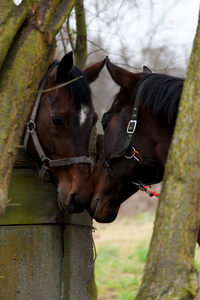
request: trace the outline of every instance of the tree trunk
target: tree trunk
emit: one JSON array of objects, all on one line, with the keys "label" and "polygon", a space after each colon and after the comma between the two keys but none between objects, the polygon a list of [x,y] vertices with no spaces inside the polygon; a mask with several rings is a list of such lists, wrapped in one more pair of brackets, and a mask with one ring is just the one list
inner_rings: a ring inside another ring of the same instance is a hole
[{"label": "tree trunk", "polygon": [[0,127],[1,128],[0,135],[0,216],[3,213],[8,202],[7,193],[10,177],[16,154],[16,149],[21,137],[27,117],[31,107],[39,82],[44,75],[53,57],[55,48],[55,36],[70,12],[76,0],[63,0],[61,3],[56,0],[41,0],[37,2],[30,0],[23,0],[19,6],[15,6],[13,0],[1,0],[0,31],[0,106],[1,110]]},{"label": "tree trunk", "polygon": [[200,149],[199,147],[200,135],[200,43],[200,19],[194,43],[182,96],[180,106],[178,117],[173,138],[166,165],[163,186],[159,202],[154,229],[143,277],[142,283],[138,294],[136,300],[160,299],[167,299],[186,300],[193,299],[197,292],[198,288],[198,273],[195,267],[194,262],[195,247],[197,239],[200,220]]},{"label": "tree trunk", "polygon": [[77,29],[76,38],[76,46],[74,50],[75,50],[75,59],[76,65],[80,67],[80,68],[84,68],[87,58],[87,31],[85,17],[85,13],[83,0],[78,0],[75,5],[76,23],[76,31]]}]

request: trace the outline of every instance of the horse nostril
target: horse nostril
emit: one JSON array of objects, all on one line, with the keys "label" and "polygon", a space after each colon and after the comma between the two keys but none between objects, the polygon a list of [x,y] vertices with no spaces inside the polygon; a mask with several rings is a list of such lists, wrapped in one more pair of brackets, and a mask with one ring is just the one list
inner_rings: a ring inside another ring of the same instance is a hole
[{"label": "horse nostril", "polygon": [[68,202],[68,209],[71,214],[71,212],[73,213],[76,209],[76,208],[78,205],[78,201],[77,197],[75,193],[74,193],[70,195]]},{"label": "horse nostril", "polygon": [[67,208],[70,214],[71,213],[79,213],[83,211],[84,209],[83,205],[80,202],[76,193],[74,193],[70,195],[68,202]]}]

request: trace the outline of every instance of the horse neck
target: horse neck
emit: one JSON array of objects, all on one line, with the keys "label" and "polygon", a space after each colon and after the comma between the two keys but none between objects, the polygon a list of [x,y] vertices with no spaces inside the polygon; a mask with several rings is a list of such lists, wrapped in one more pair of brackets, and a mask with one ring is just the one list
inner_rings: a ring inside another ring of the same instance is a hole
[{"label": "horse neck", "polygon": [[155,161],[156,161],[164,167],[166,162],[167,157],[171,142],[173,133],[173,128],[170,127],[157,118],[153,116],[148,112],[147,111],[143,111],[140,117],[142,128],[143,133],[140,134],[146,137],[146,142],[145,146],[149,151],[149,153],[153,153],[153,157]]},{"label": "horse neck", "polygon": [[171,142],[172,136],[172,132],[166,129],[166,127],[164,127],[160,126],[157,133],[157,137],[156,152],[159,159],[163,166],[163,168],[166,162],[167,157]]},{"label": "horse neck", "polygon": [[167,159],[167,157],[171,143],[173,133],[173,129],[171,128],[169,128],[168,124],[165,124],[165,125],[160,122],[158,122],[158,124],[156,127],[156,151],[158,158],[160,161],[163,167],[164,167]]}]

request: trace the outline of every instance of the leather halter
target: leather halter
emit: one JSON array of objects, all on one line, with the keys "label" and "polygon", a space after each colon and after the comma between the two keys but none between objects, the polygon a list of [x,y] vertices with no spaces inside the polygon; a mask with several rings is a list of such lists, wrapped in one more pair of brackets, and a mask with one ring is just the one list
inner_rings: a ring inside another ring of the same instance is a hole
[{"label": "leather halter", "polygon": [[50,180],[50,176],[48,170],[53,167],[68,166],[70,166],[74,164],[92,164],[93,161],[90,157],[82,156],[73,157],[54,160],[49,159],[45,154],[39,140],[36,129],[36,119],[42,95],[42,92],[46,83],[48,77],[52,70],[59,64],[59,60],[54,60],[40,84],[39,89],[32,112],[29,122],[27,124],[26,131],[24,139],[24,146],[26,151],[27,149],[27,145],[30,137],[32,137],[33,142],[36,150],[41,161],[42,166],[40,170],[39,171],[39,175],[45,183],[49,182]]},{"label": "leather halter", "polygon": [[[155,171],[156,169],[156,177],[153,181],[149,182],[145,182],[145,184],[151,185],[152,184],[160,182],[162,179],[164,171],[164,168],[153,160],[148,158],[140,157],[139,153],[137,152],[133,146],[134,140],[134,134],[137,126],[138,112],[139,103],[143,87],[148,79],[149,78],[147,78],[143,80],[143,81],[137,90],[137,88],[137,87],[134,89],[131,97],[132,98],[136,92],[137,91],[135,103],[132,115],[132,117],[129,122],[127,128],[127,135],[125,143],[123,148],[119,151],[113,153],[108,160],[104,160],[103,156],[101,154],[100,161],[101,165],[103,169],[105,169],[106,173],[114,178],[127,183],[136,185],[137,186],[142,190],[145,185],[139,180],[137,181],[139,182],[134,182],[130,180],[128,180],[122,177],[112,169],[112,161],[113,159],[122,158],[130,159],[134,158],[135,159],[142,165],[146,167],[154,168]],[[128,156],[128,150],[131,150],[132,154],[131,156]]]}]

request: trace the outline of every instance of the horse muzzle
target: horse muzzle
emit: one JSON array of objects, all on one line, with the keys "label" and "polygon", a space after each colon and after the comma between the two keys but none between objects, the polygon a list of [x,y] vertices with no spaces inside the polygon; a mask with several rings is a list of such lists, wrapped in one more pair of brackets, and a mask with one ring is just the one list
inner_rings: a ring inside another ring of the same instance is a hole
[{"label": "horse muzzle", "polygon": [[119,207],[120,206],[113,206],[112,203],[111,205],[109,200],[103,200],[99,197],[97,197],[92,200],[91,205],[89,209],[90,216],[98,222],[101,223],[109,223],[113,222],[116,218],[118,213]]},{"label": "horse muzzle", "polygon": [[84,211],[85,207],[81,202],[77,194],[75,193],[70,194],[68,198],[67,194],[62,193],[58,193],[58,204],[61,211],[66,212],[71,214],[76,213],[80,213]]}]

